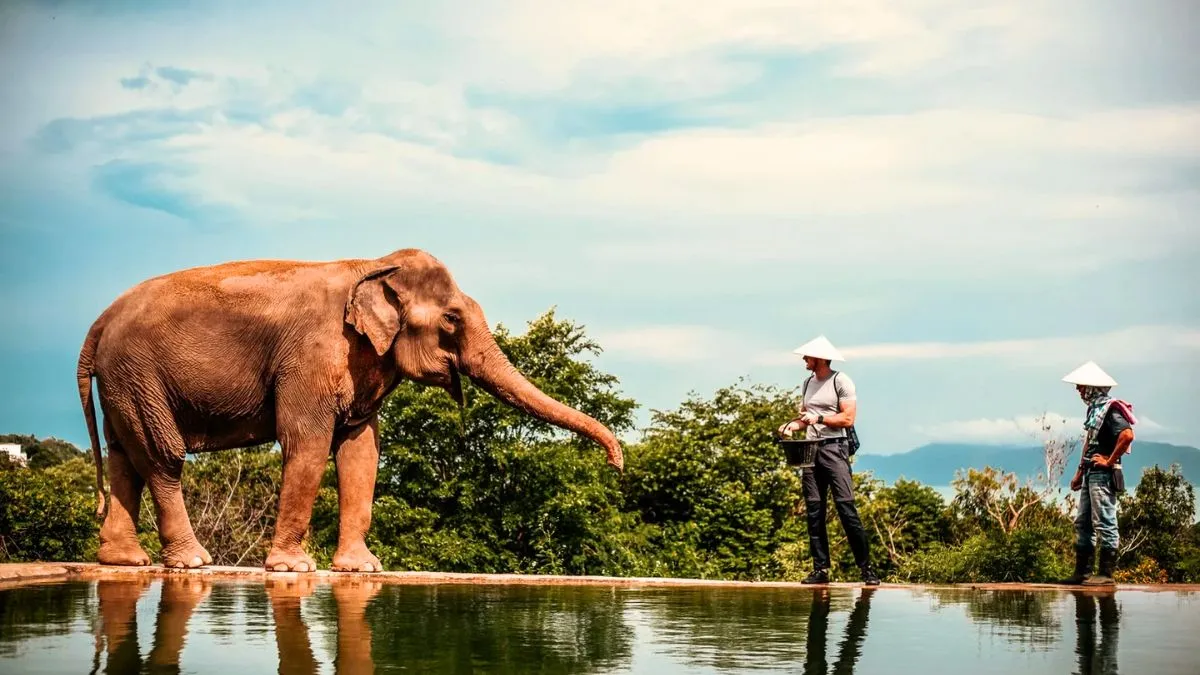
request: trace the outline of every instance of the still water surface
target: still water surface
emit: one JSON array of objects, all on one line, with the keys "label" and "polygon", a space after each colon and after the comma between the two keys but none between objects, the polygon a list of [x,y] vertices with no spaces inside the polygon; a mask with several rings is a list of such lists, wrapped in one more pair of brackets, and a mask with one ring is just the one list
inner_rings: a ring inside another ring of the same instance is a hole
[{"label": "still water surface", "polygon": [[1200,626],[1200,599],[1193,593],[1008,591],[880,588],[793,589],[747,588],[639,589],[612,587],[405,585],[359,580],[273,579],[263,583],[176,576],[41,584],[0,591],[0,673],[373,673],[401,672],[600,673],[972,673],[1200,673],[1195,642]]}]

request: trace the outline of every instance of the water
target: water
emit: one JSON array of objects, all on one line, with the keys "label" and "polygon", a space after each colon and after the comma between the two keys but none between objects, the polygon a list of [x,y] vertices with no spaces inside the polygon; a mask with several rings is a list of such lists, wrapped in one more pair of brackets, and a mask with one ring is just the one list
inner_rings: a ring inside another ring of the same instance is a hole
[{"label": "water", "polygon": [[879,588],[792,589],[738,588],[645,589],[583,586],[408,585],[369,580],[272,579],[266,582],[226,581],[180,575],[47,583],[0,590],[0,673],[329,673],[443,672],[558,673],[962,673],[1198,673],[1192,641],[1200,628],[1200,599],[1188,592],[1092,592]]}]

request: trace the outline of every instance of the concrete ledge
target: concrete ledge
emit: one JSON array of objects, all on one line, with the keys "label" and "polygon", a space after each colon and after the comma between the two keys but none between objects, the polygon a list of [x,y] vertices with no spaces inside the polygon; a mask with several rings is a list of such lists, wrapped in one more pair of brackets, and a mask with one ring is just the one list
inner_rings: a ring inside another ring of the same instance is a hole
[{"label": "concrete ledge", "polygon": [[[94,563],[15,563],[0,565],[0,589],[36,581],[53,581],[65,579],[96,579],[135,576],[158,576],[185,575],[228,580],[280,580],[302,578],[323,581],[352,578],[399,584],[421,585],[432,584],[596,586],[649,588],[695,588],[700,587],[813,589],[822,587],[807,586],[796,582],[765,581],[761,582],[668,578],[501,574],[486,574],[400,571],[368,573],[321,570],[314,572],[274,572],[259,568],[215,566],[186,570],[167,568],[157,565],[142,567],[105,566]],[[971,583],[940,585],[900,584],[883,583],[879,589],[1036,590],[1086,590],[1098,592],[1112,591],[1114,587],[1089,587],[1028,583]],[[1152,592],[1200,592],[1200,584],[1119,584],[1116,590]],[[847,588],[862,587],[861,583],[838,582],[824,587]]]},{"label": "concrete ledge", "polygon": [[70,576],[70,571],[66,566],[55,564],[21,563],[15,564],[0,564],[0,590],[19,585],[25,585],[37,581],[56,581]]}]

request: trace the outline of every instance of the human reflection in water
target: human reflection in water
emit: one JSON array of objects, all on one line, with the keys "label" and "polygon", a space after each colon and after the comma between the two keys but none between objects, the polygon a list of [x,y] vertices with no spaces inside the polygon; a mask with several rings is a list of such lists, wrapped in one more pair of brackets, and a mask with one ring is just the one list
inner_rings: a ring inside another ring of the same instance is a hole
[{"label": "human reflection in water", "polygon": [[158,608],[153,646],[144,663],[138,641],[137,618],[137,603],[143,594],[156,582],[146,577],[140,576],[124,579],[104,579],[97,582],[100,620],[99,629],[95,636],[95,657],[93,661],[92,675],[100,672],[101,653],[106,653],[103,673],[147,672],[152,673],[180,673],[179,659],[186,637],[187,625],[195,609],[211,592],[211,581],[202,576],[174,575],[161,579],[161,594]]},{"label": "human reflection in water", "polygon": [[[366,620],[366,607],[383,586],[382,581],[349,577],[329,585],[336,612],[336,646],[333,671],[340,675],[360,675],[374,672],[371,629]],[[314,577],[298,575],[292,578],[269,578],[266,583],[267,594],[270,600],[279,655],[279,674],[286,675],[297,673],[316,673],[320,670],[312,648],[308,630],[301,613],[301,599],[312,596],[319,584]]]},{"label": "human reflection in water", "polygon": [[[828,589],[814,589],[808,624],[805,668],[804,675],[823,674],[829,673],[826,657],[826,645],[828,637],[828,619],[830,611],[830,594]],[[862,645],[865,638],[871,598],[875,588],[864,588],[856,601],[849,618],[833,669],[834,674],[849,674],[854,672],[854,668],[862,653]]]},{"label": "human reflection in water", "polygon": [[[1076,641],[1076,652],[1078,659],[1077,675],[1114,675],[1118,672],[1117,661],[1120,612],[1115,597],[1115,592],[1110,591],[1072,591],[1075,603]],[[1097,605],[1099,606],[1099,645],[1097,645],[1096,623]]]}]

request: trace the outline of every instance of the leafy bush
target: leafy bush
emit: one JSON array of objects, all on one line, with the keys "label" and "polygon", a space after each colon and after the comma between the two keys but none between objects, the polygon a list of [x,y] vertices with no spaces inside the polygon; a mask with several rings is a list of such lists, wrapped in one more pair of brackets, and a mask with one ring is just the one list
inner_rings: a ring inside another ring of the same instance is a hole
[{"label": "leafy bush", "polygon": [[85,477],[94,476],[87,465],[80,461],[67,463],[44,470],[16,466],[0,471],[0,562],[69,561],[93,559],[98,545],[98,523],[95,518],[96,498],[94,487]]},{"label": "leafy bush", "polygon": [[[794,392],[740,381],[704,397],[694,394],[673,410],[656,411],[640,442],[626,445],[626,472],[612,472],[600,447],[508,407],[465,381],[466,406],[460,409],[443,390],[405,382],[388,395],[380,412],[380,463],[368,544],[388,569],[798,581],[812,569],[800,480],[772,439],[774,430],[794,413]],[[948,504],[933,488],[903,479],[889,486],[867,474],[853,473],[857,504],[871,544],[872,561],[885,579],[923,583],[1050,581],[1067,576],[1073,565],[1073,494],[1061,500],[1056,477],[1064,446],[1047,443],[1047,475],[1027,484],[989,466],[970,470],[955,482],[956,495]],[[62,441],[13,435],[38,460],[25,469],[0,459],[0,560],[94,560],[99,522],[95,522],[94,468],[89,454]],[[184,497],[195,530],[218,564],[262,565],[273,537],[281,472],[280,452],[264,446],[189,457],[184,473]],[[1200,524],[1193,523],[1194,492],[1177,468],[1151,468],[1120,504],[1122,551],[1117,579],[1132,582],[1200,580]],[[588,361],[600,349],[577,324],[555,318],[552,311],[531,322],[523,336],[498,326],[496,341],[515,366],[548,394],[597,418],[620,435],[632,431],[636,402],[620,394],[617,380]],[[328,567],[338,542],[337,470],[331,459],[322,478],[306,545],[318,564]],[[857,580],[859,575],[832,503],[827,522],[834,580]],[[160,547],[149,493],[143,497],[139,537],[152,557]]]}]

